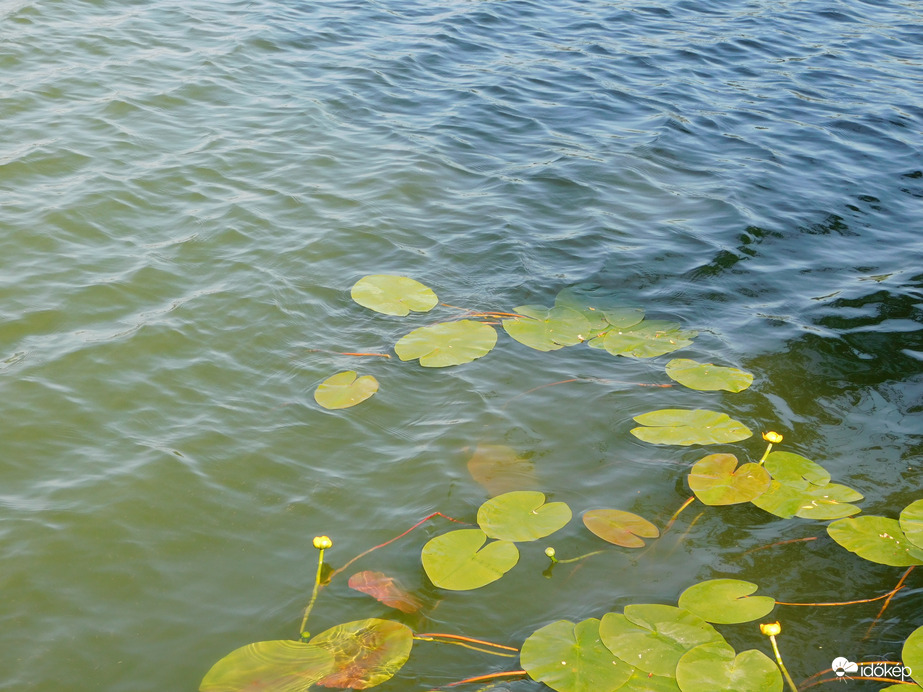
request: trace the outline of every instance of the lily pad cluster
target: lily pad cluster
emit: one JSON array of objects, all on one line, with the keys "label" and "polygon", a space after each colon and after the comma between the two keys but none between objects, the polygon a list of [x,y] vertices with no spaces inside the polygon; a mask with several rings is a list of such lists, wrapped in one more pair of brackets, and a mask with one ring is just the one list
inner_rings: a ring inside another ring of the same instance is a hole
[{"label": "lily pad cluster", "polygon": [[748,622],[764,617],[776,606],[773,598],[749,595],[758,589],[755,584],[733,579],[703,581],[684,591],[677,606],[654,604],[634,604],[625,607],[623,612],[608,612],[600,619],[590,618],[577,623],[561,620],[542,627],[525,640],[519,661],[530,676],[559,692],[771,692],[781,692],[783,685],[782,673],[774,662],[759,650],[736,651],[713,625]]}]

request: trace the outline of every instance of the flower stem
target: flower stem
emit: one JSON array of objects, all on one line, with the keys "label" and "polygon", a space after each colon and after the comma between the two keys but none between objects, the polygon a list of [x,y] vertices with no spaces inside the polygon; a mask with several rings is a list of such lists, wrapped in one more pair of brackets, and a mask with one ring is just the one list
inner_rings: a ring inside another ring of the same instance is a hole
[{"label": "flower stem", "polygon": [[789,674],[784,664],[774,635],[770,635],[770,640],[775,654],[776,660],[782,672],[784,677],[792,692],[798,692],[797,688]]},{"label": "flower stem", "polygon": [[318,594],[322,576],[324,548],[319,548],[318,566],[314,586],[311,598],[305,610],[299,631],[301,639],[304,640],[309,636],[305,629],[308,618],[316,600]]}]

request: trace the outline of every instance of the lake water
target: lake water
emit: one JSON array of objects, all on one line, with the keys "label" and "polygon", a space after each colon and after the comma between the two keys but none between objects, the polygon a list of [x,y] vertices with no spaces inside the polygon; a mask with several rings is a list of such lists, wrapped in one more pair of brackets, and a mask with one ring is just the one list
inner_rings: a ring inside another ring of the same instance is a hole
[{"label": "lake water", "polygon": [[[923,447],[923,14],[917,1],[512,0],[74,1],[1,0],[2,124],[0,162],[0,690],[129,692],[195,689],[213,662],[247,642],[294,637],[317,568],[312,536],[329,534],[333,566],[396,535],[436,510],[470,522],[488,493],[468,474],[467,463],[477,445],[505,445],[534,464],[536,487],[573,508],[575,519],[557,535],[527,546],[514,572],[478,592],[446,592],[430,586],[419,563],[422,544],[450,526],[438,519],[355,566],[392,573],[426,601],[423,614],[402,618],[417,630],[453,632],[519,646],[531,632],[555,620],[594,617],[631,603],[671,603],[692,582],[724,575],[751,580],[780,602],[865,599],[892,589],[904,569],[866,563],[825,538],[825,522],[778,519],[750,505],[688,509],[663,541],[644,554],[617,548],[542,576],[545,544],[567,558],[604,547],[578,520],[587,508],[634,510],[662,526],[689,494],[684,475],[692,462],[715,450],[757,459],[765,446],[758,436],[727,447],[655,447],[629,435],[636,414],[664,407],[713,408],[786,437],[782,448],[809,456],[863,495],[862,512],[892,516],[920,494]],[[407,319],[376,314],[351,302],[349,289],[362,275],[409,275],[433,288],[444,303],[484,311],[550,303],[561,289],[582,283],[701,333],[679,356],[748,369],[755,385],[738,395],[636,385],[669,383],[662,358],[636,361],[581,347],[540,354],[501,334],[496,350],[474,363],[445,369],[338,352],[387,352],[411,328],[458,315],[451,307]],[[898,660],[903,641],[920,621],[921,575],[913,573],[868,640],[862,638],[880,605],[777,609],[783,654],[796,681],[829,667],[833,657]],[[517,661],[418,642],[407,666],[380,690],[423,690],[474,675],[517,668]],[[350,589],[341,577],[320,593],[310,629],[395,612]],[[381,391],[357,408],[327,412],[312,400],[318,383],[348,368],[379,378]],[[753,623],[724,630],[739,648],[770,648]],[[543,685],[526,680],[501,683],[496,690],[538,691]],[[812,536],[821,539],[746,553],[779,540]]]}]

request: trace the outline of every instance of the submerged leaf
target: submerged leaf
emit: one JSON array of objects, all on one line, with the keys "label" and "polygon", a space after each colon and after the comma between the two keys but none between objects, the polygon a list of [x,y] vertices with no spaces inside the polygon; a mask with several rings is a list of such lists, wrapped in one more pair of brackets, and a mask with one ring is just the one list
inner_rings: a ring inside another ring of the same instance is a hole
[{"label": "submerged leaf", "polygon": [[470,362],[487,354],[495,346],[497,339],[497,332],[492,326],[472,320],[461,320],[456,322],[448,322],[419,328],[402,337],[395,345],[395,351],[401,360],[405,361],[419,358],[420,364],[425,367],[445,367]]},{"label": "submerged leaf", "polygon": [[521,542],[536,540],[554,533],[568,523],[572,517],[571,509],[563,502],[545,503],[545,495],[537,491],[515,491],[490,499],[480,506],[477,517],[478,524],[487,536],[504,541]]},{"label": "submerged leaf", "polygon": [[756,498],[769,488],[771,480],[769,473],[762,467],[753,463],[746,463],[737,468],[738,458],[731,454],[712,454],[701,459],[694,464],[688,476],[689,486],[699,500],[708,505],[728,505],[749,502]]},{"label": "submerged leaf", "polygon": [[484,545],[488,536],[480,529],[460,529],[438,536],[430,540],[422,549],[422,562],[426,574],[437,587],[452,590],[467,590],[479,588],[497,580],[518,563],[519,551],[513,543],[506,541],[495,541]]},{"label": "submerged leaf", "polygon": [[205,676],[199,688],[200,692],[301,692],[330,673],[334,667],[334,656],[323,648],[310,644],[286,640],[274,640],[254,643],[238,648],[215,663]]},{"label": "submerged leaf", "polygon": [[642,548],[645,544],[642,538],[657,538],[660,534],[659,529],[653,524],[639,515],[624,511],[612,509],[588,510],[583,516],[583,521],[585,525],[592,533],[606,541],[619,546],[631,548]]},{"label": "submerged leaf", "polygon": [[336,374],[328,378],[317,387],[314,397],[318,404],[327,409],[340,409],[352,407],[366,400],[378,391],[379,383],[373,376],[368,375],[357,377],[356,371],[344,371]]},{"label": "submerged leaf", "polygon": [[679,607],[687,609],[707,621],[716,624],[731,624],[748,622],[762,618],[775,608],[775,599],[765,596],[751,596],[759,588],[755,583],[734,579],[714,579],[695,584],[686,589],[680,596],[678,602]]},{"label": "submerged leaf", "polygon": [[923,551],[906,538],[897,520],[878,516],[867,515],[841,519],[830,524],[827,528],[828,534],[841,546],[865,559],[881,564],[896,566],[907,566],[923,564]]},{"label": "submerged leaf", "polygon": [[519,489],[533,489],[537,484],[533,462],[520,456],[510,446],[479,444],[466,465],[473,479],[483,487],[491,497]]},{"label": "submerged leaf", "polygon": [[523,644],[519,662],[532,678],[559,692],[613,692],[620,689],[631,676],[634,668],[617,658],[600,641],[599,620],[591,618],[576,624],[566,620],[557,621],[543,627],[529,636]]},{"label": "submerged leaf", "polygon": [[369,595],[385,605],[399,610],[405,613],[413,613],[423,606],[420,600],[400,586],[393,577],[389,577],[383,573],[374,571],[364,571],[352,575],[348,582],[348,586],[353,589]]},{"label": "submerged leaf", "polygon": [[438,302],[437,294],[421,283],[408,277],[391,275],[369,275],[360,279],[351,289],[351,296],[356,303],[380,313],[401,316],[407,315],[410,311],[423,312],[431,310]]},{"label": "submerged leaf", "polygon": [[334,672],[315,683],[327,687],[355,689],[363,689],[381,684],[392,677],[402,667],[409,657],[413,642],[413,634],[409,627],[399,622],[372,618],[341,624],[324,631],[312,638],[309,643],[327,650],[335,659]]},{"label": "submerged leaf", "polygon": [[676,678],[683,692],[782,692],[783,688],[782,674],[776,664],[766,655],[755,649],[748,650],[736,655],[734,649],[728,645],[705,644],[689,651],[679,660],[676,670]]},{"label": "submerged leaf", "polygon": [[702,363],[689,359],[672,359],[666,366],[666,373],[670,378],[691,389],[703,391],[725,390],[731,392],[739,392],[749,387],[752,383],[753,375],[735,368],[716,366],[710,363]]},{"label": "submerged leaf", "polygon": [[641,440],[656,444],[671,444],[682,445],[728,443],[742,440],[752,436],[752,431],[738,421],[732,419],[726,414],[704,409],[662,409],[635,416],[634,420],[645,427],[634,428],[630,432]]}]

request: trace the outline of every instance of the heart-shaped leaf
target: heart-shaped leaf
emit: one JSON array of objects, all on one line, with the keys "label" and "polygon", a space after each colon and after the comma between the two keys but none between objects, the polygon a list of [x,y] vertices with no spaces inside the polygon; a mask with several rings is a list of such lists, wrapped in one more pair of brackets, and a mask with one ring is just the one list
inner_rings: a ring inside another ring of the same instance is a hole
[{"label": "heart-shaped leaf", "polygon": [[624,511],[612,509],[597,509],[584,512],[583,521],[585,525],[592,533],[606,541],[622,547],[635,548],[643,547],[645,544],[642,538],[657,538],[660,534],[659,529],[653,524],[639,515]]},{"label": "heart-shaped leaf", "polygon": [[846,486],[832,483],[820,487],[812,486],[803,491],[802,502],[795,514],[801,518],[820,520],[833,520],[853,515],[861,511],[859,507],[849,503],[864,499],[861,494]]},{"label": "heart-shaped leaf", "polygon": [[523,644],[520,656],[521,665],[532,678],[559,692],[613,692],[620,689],[631,676],[633,668],[613,655],[600,641],[599,620],[590,618],[575,625],[569,621],[563,620],[546,625],[529,636]]},{"label": "heart-shaped leaf", "polygon": [[923,551],[908,540],[904,534],[897,520],[878,516],[866,515],[841,519],[830,524],[827,528],[828,534],[841,546],[865,559],[881,564],[896,566],[907,566],[923,564]]},{"label": "heart-shaped leaf", "polygon": [[611,354],[637,358],[650,358],[669,353],[690,345],[697,332],[681,330],[677,323],[659,320],[643,320],[633,326],[624,328],[614,327],[590,342],[590,346],[603,348]]},{"label": "heart-shaped leaf", "polygon": [[327,409],[340,409],[352,407],[366,400],[378,391],[379,383],[373,376],[368,375],[357,377],[356,371],[344,371],[336,374],[328,378],[317,387],[314,397],[318,404]]},{"label": "heart-shaped leaf", "polygon": [[513,448],[503,445],[479,444],[466,465],[473,479],[483,487],[491,497],[518,489],[532,489],[537,485],[534,464],[529,460],[518,455]]},{"label": "heart-shaped leaf", "polygon": [[670,444],[681,445],[730,443],[746,439],[752,435],[752,431],[739,422],[722,413],[704,409],[662,409],[635,416],[634,420],[644,426],[635,428],[629,431],[641,440],[656,444]]},{"label": "heart-shaped leaf", "polygon": [[413,633],[406,625],[394,621],[371,618],[338,625],[322,632],[311,639],[310,644],[327,650],[334,658],[334,671],[317,682],[320,686],[353,689],[363,689],[381,684],[392,677],[404,665],[410,654],[413,642]]},{"label": "heart-shaped leaf", "polygon": [[380,572],[372,571],[364,571],[352,575],[348,582],[348,586],[353,589],[369,595],[385,605],[399,610],[405,613],[417,612],[422,606],[421,601],[398,584],[395,579]]},{"label": "heart-shaped leaf", "polygon": [[467,590],[479,588],[495,581],[515,566],[519,558],[519,551],[513,543],[506,541],[497,541],[484,545],[488,536],[480,529],[463,529],[449,532],[431,539],[422,549],[422,564],[427,575],[437,587],[452,590]]},{"label": "heart-shaped leaf", "polygon": [[733,454],[712,454],[701,459],[693,466],[688,478],[689,486],[699,500],[708,505],[728,505],[749,502],[763,493],[769,488],[771,480],[768,472],[758,464],[747,463],[737,467],[738,460]]},{"label": "heart-shaped leaf", "polygon": [[683,692],[782,692],[783,688],[782,674],[776,664],[763,653],[755,649],[742,652],[736,655],[733,649],[728,645],[707,644],[695,648],[683,655],[676,668],[676,679]]},{"label": "heart-shaped leaf", "polygon": [[286,640],[274,640],[254,643],[238,648],[215,663],[205,676],[200,685],[200,692],[232,692],[266,690],[277,692],[301,692],[330,673],[334,667],[334,656],[323,648],[310,644]]},{"label": "heart-shaped leaf", "polygon": [[402,361],[419,358],[420,364],[425,367],[445,367],[470,362],[485,355],[495,346],[497,339],[497,332],[492,326],[472,320],[462,320],[455,322],[448,322],[419,328],[402,337],[395,345],[395,351]]},{"label": "heart-shaped leaf", "polygon": [[686,610],[672,606],[651,604],[628,605],[624,610],[624,614],[608,613],[602,618],[599,630],[603,643],[619,658],[648,673],[668,677],[675,677],[676,666],[681,656],[691,648],[710,642],[724,642],[723,637],[706,621]]},{"label": "heart-shaped leaf", "polygon": [[828,484],[831,479],[830,474],[820,465],[800,455],[794,453],[777,451],[769,454],[766,459],[764,466],[774,479],[791,486],[805,488],[809,485],[822,486]]},{"label": "heart-shaped leaf", "polygon": [[555,532],[568,523],[572,517],[571,509],[563,502],[545,503],[545,494],[535,491],[515,491],[492,498],[481,505],[477,517],[478,524],[487,536],[504,541],[522,542],[536,540]]},{"label": "heart-shaped leaf", "polygon": [[512,318],[503,320],[503,327],[512,338],[529,347],[542,351],[550,351],[579,343],[588,337],[590,326],[589,321],[581,313],[566,307],[545,308],[541,306],[521,306],[516,308],[516,312],[525,316],[521,318]]},{"label": "heart-shaped leaf", "polygon": [[913,679],[919,683],[923,678],[923,627],[917,627],[908,637],[905,641],[902,651],[902,655],[901,659],[904,666],[910,668]]},{"label": "heart-shaped leaf", "polygon": [[[613,296],[591,291],[583,291],[573,288],[569,288],[561,291],[555,299],[555,307],[567,307],[581,313],[589,322],[590,335],[597,336],[604,333],[613,327],[620,328],[632,327],[642,321],[644,314],[643,309],[626,307]],[[602,347],[600,342],[597,347]]]},{"label": "heart-shaped leaf", "polygon": [[666,366],[666,373],[670,378],[691,389],[703,391],[725,390],[731,392],[739,392],[749,387],[753,380],[753,375],[735,368],[717,366],[710,363],[702,363],[689,359],[672,359]]},{"label": "heart-shaped leaf", "polygon": [[[899,522],[903,532],[907,538],[917,547],[923,549],[923,499],[915,501],[903,509],[900,515]],[[923,665],[920,670],[923,674]]]},{"label": "heart-shaped leaf", "polygon": [[686,589],[680,596],[678,602],[679,607],[684,608],[709,622],[717,624],[733,624],[753,621],[763,617],[775,608],[775,600],[767,596],[751,596],[759,587],[753,583],[735,579],[714,579],[698,583]]},{"label": "heart-shaped leaf", "polygon": [[392,315],[405,316],[411,311],[424,312],[431,310],[438,302],[437,294],[421,283],[408,277],[391,275],[371,275],[361,278],[351,289],[352,299],[358,304],[380,313]]}]

